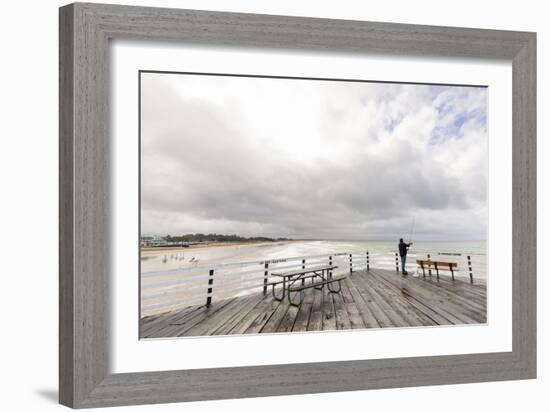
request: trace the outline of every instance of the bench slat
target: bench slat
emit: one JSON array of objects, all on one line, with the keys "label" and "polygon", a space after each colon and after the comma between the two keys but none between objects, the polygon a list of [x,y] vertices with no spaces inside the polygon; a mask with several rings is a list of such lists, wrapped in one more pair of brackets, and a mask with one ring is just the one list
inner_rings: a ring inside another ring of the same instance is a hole
[{"label": "bench slat", "polygon": [[320,275],[316,275],[315,274],[311,275],[303,276],[298,279],[292,279],[284,281],[282,280],[272,281],[267,283],[266,285],[275,285],[282,284],[283,282],[290,283],[288,282],[298,281],[302,279],[307,279],[317,277]]},{"label": "bench slat", "polygon": [[436,264],[438,268],[444,269],[449,267],[456,268],[458,265],[458,263],[454,262],[435,261],[431,260],[416,260],[417,264],[421,266],[428,267],[434,267],[434,269]]},{"label": "bench slat", "polygon": [[300,291],[306,289],[318,286],[327,284],[345,279],[347,277],[344,275],[340,276],[336,276],[326,280],[318,282],[313,283],[308,285],[296,286],[294,286],[287,289],[291,292],[293,292]]},{"label": "bench slat", "polygon": [[332,265],[334,266],[326,265],[326,266],[310,267],[311,268],[300,269],[292,271],[282,272],[273,272],[272,271],[271,276],[283,277],[296,276],[303,274],[317,271],[328,270],[332,270],[338,268],[338,266]]}]

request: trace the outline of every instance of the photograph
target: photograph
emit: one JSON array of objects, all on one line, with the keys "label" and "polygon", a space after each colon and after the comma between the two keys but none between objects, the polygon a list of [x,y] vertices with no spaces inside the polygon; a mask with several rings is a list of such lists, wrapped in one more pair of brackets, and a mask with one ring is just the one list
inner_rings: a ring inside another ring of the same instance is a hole
[{"label": "photograph", "polygon": [[[536,162],[547,139],[537,139],[542,81],[537,73],[549,28],[538,8],[523,4],[495,14],[496,1],[477,9],[424,6],[399,0],[400,4],[355,2],[350,8],[334,1],[318,7],[300,2],[257,2],[245,5],[145,4],[74,3],[52,6],[43,1],[28,26],[37,30],[11,30],[24,37],[7,47],[17,63],[4,67],[24,74],[6,84],[16,94],[5,101],[23,109],[4,141],[24,148],[22,157],[6,149],[9,181],[18,189],[5,205],[22,211],[20,219],[7,212],[6,241],[18,252],[8,253],[8,317],[19,326],[4,328],[21,338],[6,354],[33,344],[23,355],[29,370],[14,355],[10,374],[26,382],[7,402],[31,410],[59,408],[152,407],[170,410],[181,401],[192,409],[211,405],[246,410],[296,408],[331,410],[347,405],[367,405],[386,410],[439,411],[443,404],[457,411],[484,409],[521,410],[527,399],[538,405],[547,393],[538,348],[544,347],[537,267],[544,255],[537,253],[537,242],[546,240],[536,210],[544,209],[544,173],[545,162]],[[56,240],[41,242],[36,260],[56,271],[55,283],[39,266],[29,296],[17,292],[29,251],[26,226],[48,234],[47,226],[57,226]],[[58,148],[48,156],[54,137],[43,135],[49,123],[57,127]],[[35,113],[29,113],[29,89],[37,99]],[[55,188],[41,182],[48,175],[55,179]],[[21,310],[30,323],[10,313]],[[39,100],[41,89],[52,97]],[[10,15],[30,18],[27,11]],[[44,345],[36,350],[36,335]]]},{"label": "photograph", "polygon": [[255,334],[332,332],[386,328],[448,327],[487,324],[488,134],[488,88],[482,85],[412,83],[384,80],[293,77],[141,70],[139,74],[139,240],[139,339],[148,339]]}]

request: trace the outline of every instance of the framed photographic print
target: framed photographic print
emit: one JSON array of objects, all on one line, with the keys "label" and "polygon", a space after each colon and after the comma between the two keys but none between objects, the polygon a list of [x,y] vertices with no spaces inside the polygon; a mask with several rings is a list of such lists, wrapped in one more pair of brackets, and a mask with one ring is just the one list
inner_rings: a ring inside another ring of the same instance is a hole
[{"label": "framed photographic print", "polygon": [[77,408],[534,378],[536,374],[536,192],[535,138],[536,36],[532,33],[77,3],[60,8],[60,402]]}]

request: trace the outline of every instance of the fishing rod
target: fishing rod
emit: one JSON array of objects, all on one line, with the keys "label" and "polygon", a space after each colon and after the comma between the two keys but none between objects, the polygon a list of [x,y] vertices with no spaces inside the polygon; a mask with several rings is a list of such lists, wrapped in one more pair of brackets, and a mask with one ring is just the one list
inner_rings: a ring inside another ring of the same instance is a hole
[{"label": "fishing rod", "polygon": [[413,216],[411,224],[411,227],[409,237],[409,243],[412,243],[412,236],[414,232],[415,218],[414,216]]}]

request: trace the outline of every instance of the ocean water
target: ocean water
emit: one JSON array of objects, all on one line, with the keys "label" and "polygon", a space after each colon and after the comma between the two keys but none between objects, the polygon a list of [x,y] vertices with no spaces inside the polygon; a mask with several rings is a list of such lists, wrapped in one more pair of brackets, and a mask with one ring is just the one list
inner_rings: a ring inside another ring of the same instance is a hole
[{"label": "ocean water", "polygon": [[[306,267],[329,263],[328,257],[332,256],[331,263],[338,266],[334,273],[349,273],[350,267],[349,253],[353,254],[353,270],[360,270],[366,268],[366,252],[369,252],[370,268],[396,270],[396,261],[397,243],[388,241],[334,241],[293,241],[256,244],[241,244],[180,249],[175,251],[159,249],[152,252],[143,253],[140,261],[141,317],[204,303],[207,295],[209,274],[214,273],[214,299],[221,299],[249,294],[261,290],[266,272],[288,270],[300,267],[304,258]],[[487,279],[486,241],[417,241],[409,249],[407,270],[413,274],[416,269],[415,259],[430,256],[432,260],[452,261],[458,263],[458,270],[455,274],[457,278],[470,276],[467,257],[470,256],[474,279]],[[267,271],[265,267],[266,261],[269,267]]]},{"label": "ocean water", "polygon": [[[377,261],[381,264],[389,260],[394,262],[394,255],[397,250],[397,243],[390,241],[301,241],[279,242],[256,244],[244,244],[180,249],[182,251],[163,251],[159,249],[156,256],[141,256],[141,273],[178,269],[185,269],[203,267],[210,267],[214,268],[226,264],[256,262],[279,259],[333,254],[338,253],[363,253],[368,251],[370,255],[371,267],[376,267]],[[455,261],[470,255],[472,264],[478,267],[478,273],[480,277],[486,277],[486,241],[415,241],[409,250],[410,263],[414,257],[426,257],[429,253],[431,258],[443,260],[448,259]]]}]

